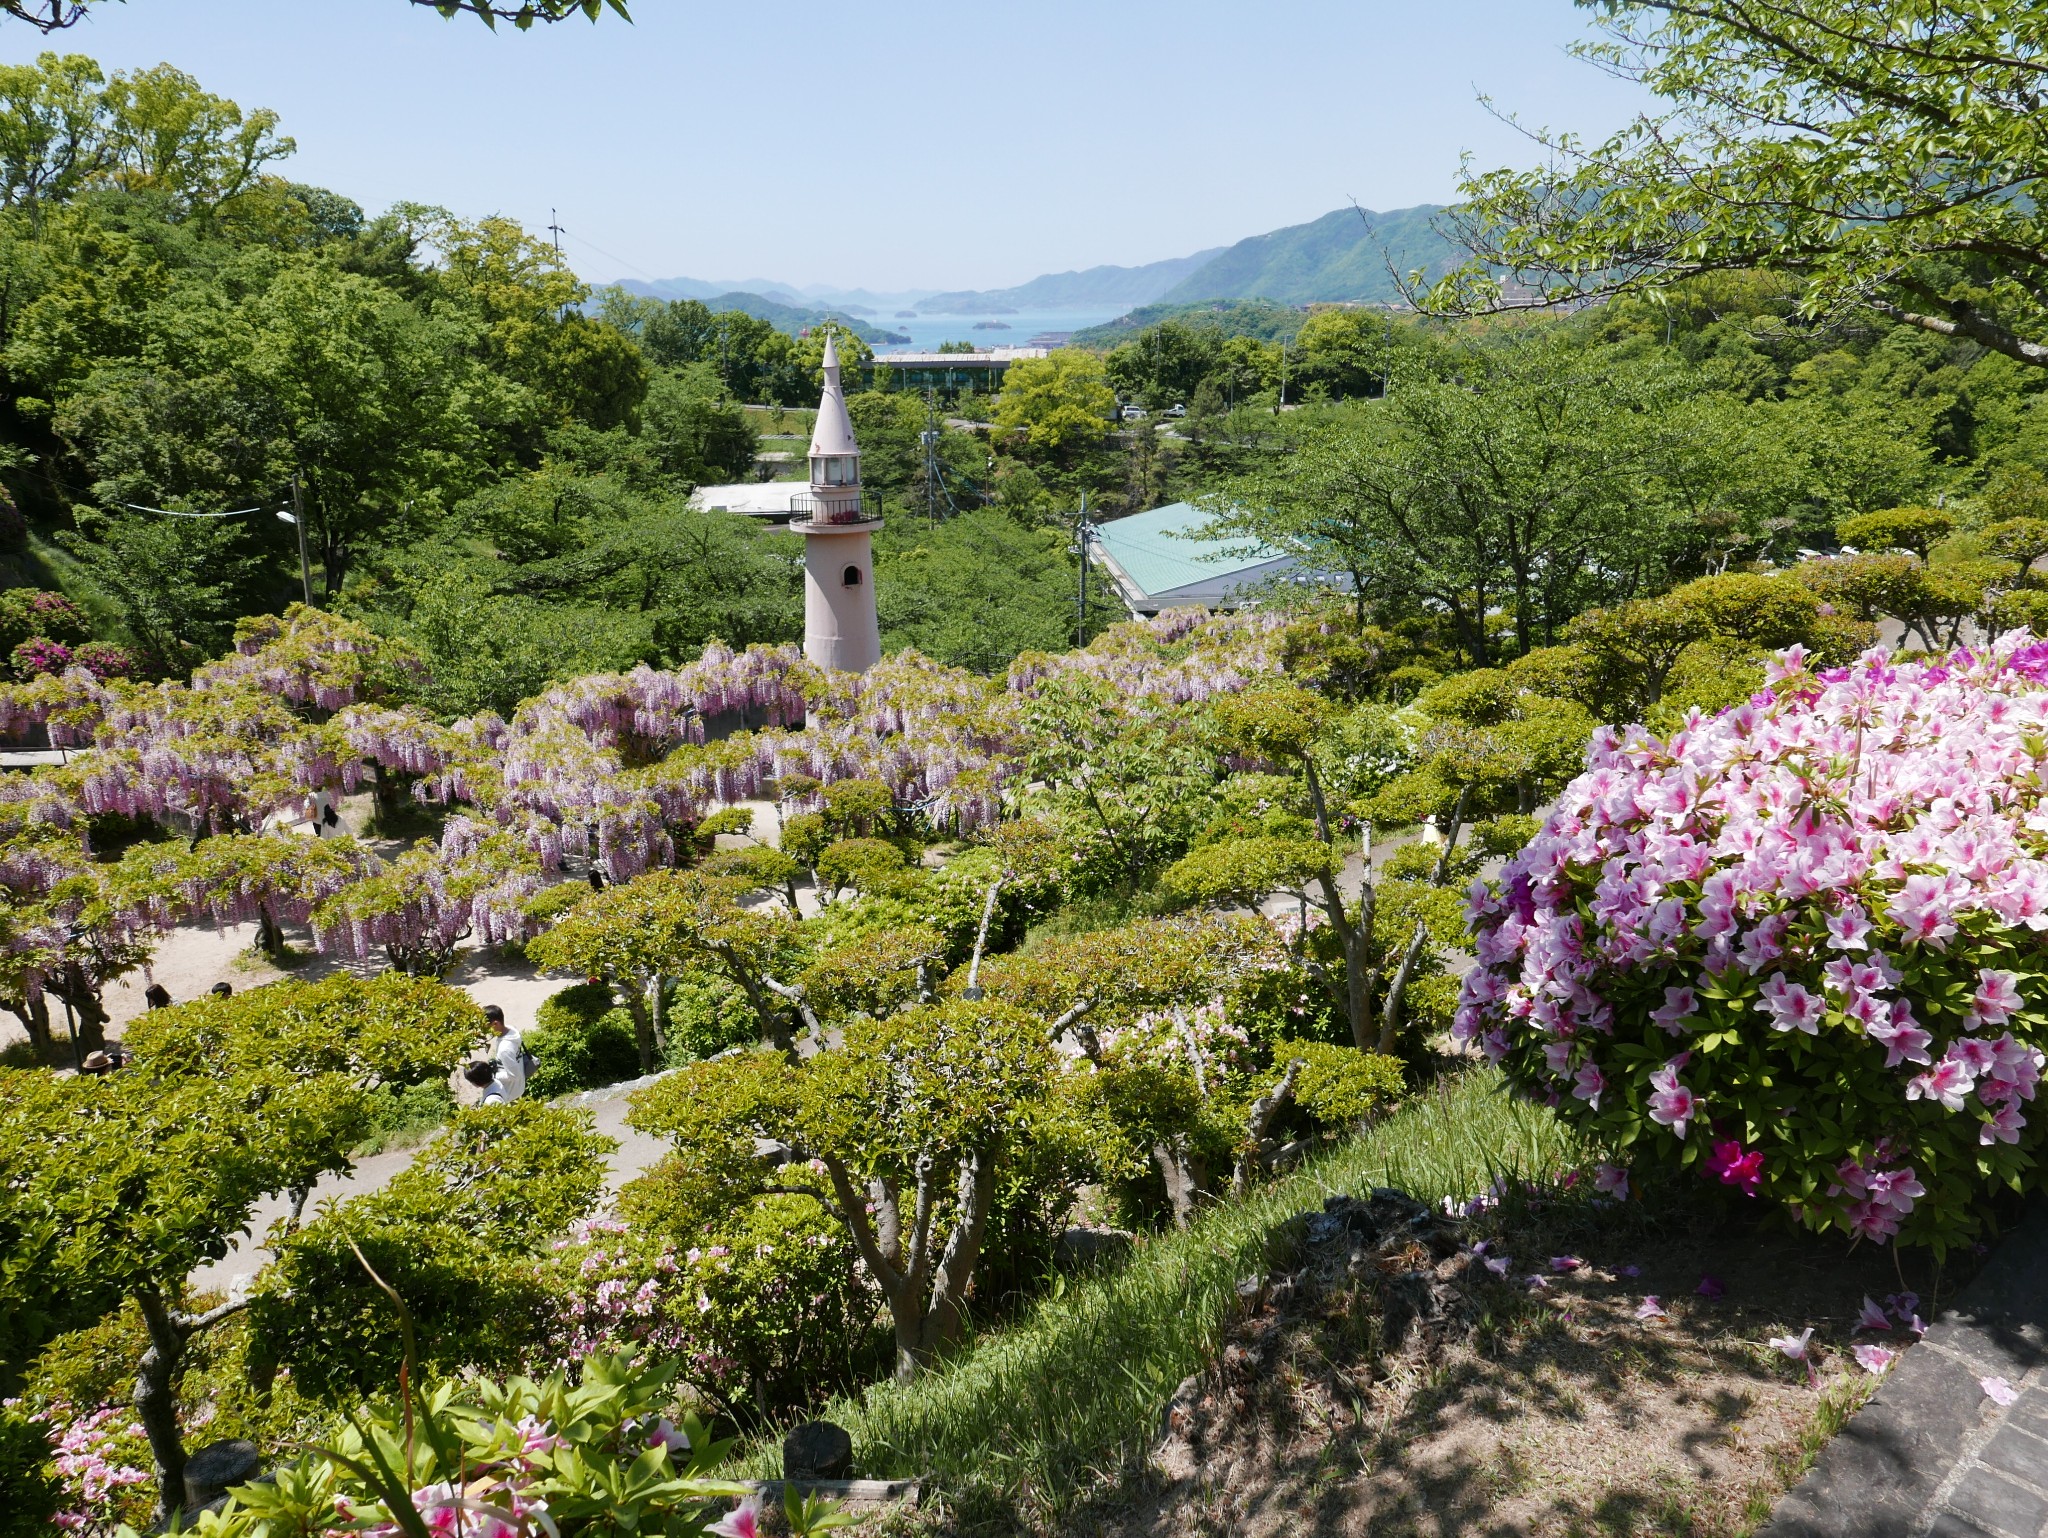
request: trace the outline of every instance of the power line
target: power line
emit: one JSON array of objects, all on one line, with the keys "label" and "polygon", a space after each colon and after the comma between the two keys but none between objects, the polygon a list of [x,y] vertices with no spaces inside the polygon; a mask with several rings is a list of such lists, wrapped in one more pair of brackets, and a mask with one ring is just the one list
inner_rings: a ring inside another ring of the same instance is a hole
[{"label": "power line", "polygon": [[133,510],[167,516],[204,519],[214,519],[241,516],[268,510],[260,506],[237,510],[209,513],[165,509],[123,502],[115,504]]}]

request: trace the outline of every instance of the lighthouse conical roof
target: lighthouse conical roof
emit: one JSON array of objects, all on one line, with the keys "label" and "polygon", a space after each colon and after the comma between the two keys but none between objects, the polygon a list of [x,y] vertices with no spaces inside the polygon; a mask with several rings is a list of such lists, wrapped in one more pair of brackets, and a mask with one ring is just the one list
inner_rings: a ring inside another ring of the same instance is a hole
[{"label": "lighthouse conical roof", "polygon": [[841,381],[839,360],[834,337],[828,332],[822,359],[824,385],[809,451],[810,456],[833,456],[858,454]]}]

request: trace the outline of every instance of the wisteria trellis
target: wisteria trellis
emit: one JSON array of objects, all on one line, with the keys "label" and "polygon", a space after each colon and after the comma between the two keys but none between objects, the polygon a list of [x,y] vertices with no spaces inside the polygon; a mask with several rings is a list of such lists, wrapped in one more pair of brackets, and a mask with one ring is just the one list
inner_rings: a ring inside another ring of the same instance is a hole
[{"label": "wisteria trellis", "polygon": [[[234,655],[200,669],[188,684],[103,682],[81,668],[0,691],[0,736],[42,727],[56,746],[91,749],[71,764],[0,782],[0,828],[34,836],[0,863],[0,882],[25,913],[50,908],[61,881],[87,868],[83,816],[121,813],[185,831],[196,845],[303,821],[316,792],[354,792],[372,775],[403,785],[414,798],[461,808],[435,846],[380,863],[364,855],[349,879],[293,861],[253,862],[225,887],[170,870],[93,909],[92,922],[126,944],[195,912],[233,923],[266,909],[285,923],[310,918],[321,948],[346,957],[436,954],[468,937],[493,942],[523,934],[525,900],[573,858],[619,881],[674,860],[679,839],[709,812],[793,777],[877,779],[936,826],[967,831],[1000,819],[1022,763],[1023,703],[1052,676],[1076,670],[1102,678],[1137,708],[1194,703],[1278,667],[1277,621],[1179,612],[1113,629],[1083,652],[1021,658],[1004,679],[985,679],[906,652],[858,678],[819,672],[788,645],[736,651],[714,644],[692,665],[575,678],[523,704],[509,722],[491,713],[446,724],[392,701],[413,664],[368,630],[312,609],[295,608],[286,617],[245,622]],[[0,945],[0,994],[33,995],[73,942],[81,915],[52,912]],[[75,848],[52,854],[47,847],[60,829]]]}]

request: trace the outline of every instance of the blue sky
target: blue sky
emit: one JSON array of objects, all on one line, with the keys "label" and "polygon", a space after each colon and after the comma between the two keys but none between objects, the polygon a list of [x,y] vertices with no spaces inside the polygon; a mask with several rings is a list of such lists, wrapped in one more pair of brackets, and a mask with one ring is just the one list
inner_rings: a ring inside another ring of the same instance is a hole
[{"label": "blue sky", "polygon": [[900,289],[1004,286],[1050,270],[1164,259],[1321,215],[1353,198],[1377,210],[1448,199],[1463,150],[1485,163],[1527,163],[1531,147],[1478,104],[1482,92],[1532,122],[1597,134],[1620,124],[1638,104],[1634,90],[1565,55],[1586,19],[1568,0],[1283,0],[1262,5],[1205,0],[1038,0],[1010,3],[634,0],[635,23],[574,21],[522,34],[388,0],[126,0],[48,43],[12,21],[0,26],[0,57],[16,62],[48,47],[91,54],[110,70],[171,62],[244,105],[276,108],[300,147],[286,174],[346,193],[374,212],[400,199],[443,204],[462,214],[508,213],[538,230],[558,208],[567,252],[586,279],[681,275]]}]

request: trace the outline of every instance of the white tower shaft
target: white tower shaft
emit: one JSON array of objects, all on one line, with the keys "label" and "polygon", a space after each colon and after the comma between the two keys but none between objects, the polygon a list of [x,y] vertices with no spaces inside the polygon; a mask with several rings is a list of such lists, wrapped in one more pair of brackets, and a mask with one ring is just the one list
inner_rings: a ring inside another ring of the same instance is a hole
[{"label": "white tower shaft", "polygon": [[858,451],[845,401],[836,346],[828,334],[823,356],[824,387],[809,453],[812,509],[809,518],[793,525],[805,538],[805,656],[814,665],[852,673],[864,672],[880,659],[880,641],[873,582],[872,534],[881,524],[863,508]]}]

